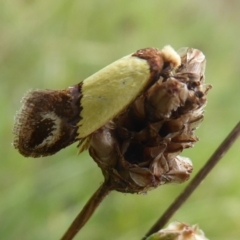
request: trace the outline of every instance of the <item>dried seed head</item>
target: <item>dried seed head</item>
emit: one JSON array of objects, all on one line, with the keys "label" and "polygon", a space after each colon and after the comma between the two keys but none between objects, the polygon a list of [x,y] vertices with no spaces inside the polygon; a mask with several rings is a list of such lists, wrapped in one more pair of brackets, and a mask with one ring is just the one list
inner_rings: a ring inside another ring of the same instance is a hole
[{"label": "dried seed head", "polygon": [[[110,181],[113,189],[123,192],[128,192],[133,193],[144,192],[163,184],[168,183],[180,183],[186,181],[189,177],[192,171],[192,164],[190,159],[179,156],[183,149],[191,147],[199,139],[194,135],[194,131],[203,119],[203,109],[206,104],[206,95],[211,86],[204,84],[205,56],[198,50],[190,48],[181,49],[178,53],[169,51],[165,49],[161,53],[165,56],[164,61],[164,66],[160,73],[159,78],[125,110],[106,125],[96,131],[91,135],[89,152],[98,165],[101,169],[106,179]],[[181,64],[171,59],[177,59],[176,54],[181,60]]]},{"label": "dried seed head", "polygon": [[204,232],[196,225],[190,226],[187,224],[179,222],[172,222],[174,223],[170,223],[168,227],[159,231],[158,233],[153,234],[146,239],[148,240],[194,240],[208,240],[205,236]]}]

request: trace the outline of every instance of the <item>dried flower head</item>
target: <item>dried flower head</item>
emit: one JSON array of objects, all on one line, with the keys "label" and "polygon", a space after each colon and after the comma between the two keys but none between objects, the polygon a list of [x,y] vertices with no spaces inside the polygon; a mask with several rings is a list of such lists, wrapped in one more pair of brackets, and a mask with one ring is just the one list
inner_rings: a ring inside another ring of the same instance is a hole
[{"label": "dried flower head", "polygon": [[178,155],[183,151],[183,149],[191,147],[199,139],[194,135],[194,131],[203,119],[203,109],[207,102],[206,97],[207,93],[211,86],[204,83],[205,57],[199,50],[190,48],[184,48],[177,51],[181,59],[181,64],[169,64],[169,62],[165,62],[161,71],[158,79],[127,108],[112,120],[96,131],[91,136],[89,144],[89,153],[101,169],[106,180],[111,181],[112,188],[118,191],[134,193],[144,192],[163,184],[170,183],[180,183],[186,181],[189,177],[192,171],[192,164],[190,159]]},{"label": "dried flower head", "polygon": [[163,229],[147,238],[147,240],[208,240],[205,236],[204,232],[196,225],[190,226],[187,224],[179,222],[172,222],[174,223],[170,223],[168,227],[164,229]]}]

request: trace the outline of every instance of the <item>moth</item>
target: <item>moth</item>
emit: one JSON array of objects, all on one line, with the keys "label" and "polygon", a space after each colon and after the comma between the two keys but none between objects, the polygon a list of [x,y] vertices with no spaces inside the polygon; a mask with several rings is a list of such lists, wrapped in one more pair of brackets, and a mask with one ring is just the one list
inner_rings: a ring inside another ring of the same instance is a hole
[{"label": "moth", "polygon": [[13,130],[14,136],[13,145],[24,157],[42,157],[54,154],[64,148],[79,140],[79,150],[80,152],[88,148],[89,136],[94,132],[119,114],[125,109],[139,96],[155,82],[158,80],[162,69],[168,68],[173,69],[178,67],[182,64],[180,57],[171,46],[167,46],[160,50],[153,48],[147,48],[139,50],[114,62],[76,85],[71,86],[63,90],[31,90],[23,97],[21,109],[17,112]]}]

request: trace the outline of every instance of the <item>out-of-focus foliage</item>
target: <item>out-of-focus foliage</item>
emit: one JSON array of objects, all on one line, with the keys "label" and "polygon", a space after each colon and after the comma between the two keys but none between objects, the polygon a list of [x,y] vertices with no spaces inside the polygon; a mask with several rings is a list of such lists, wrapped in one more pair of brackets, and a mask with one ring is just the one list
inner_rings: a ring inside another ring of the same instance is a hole
[{"label": "out-of-focus foliage", "polygon": [[[126,0],[120,1],[103,0],[76,1],[56,0],[48,1],[20,0],[2,1],[0,3],[0,135],[0,238],[5,240],[22,239],[26,240],[59,239],[87,200],[103,180],[100,171],[86,152],[78,156],[76,145],[70,147],[51,157],[36,159],[24,158],[11,146],[12,136],[12,129],[15,112],[20,106],[20,99],[29,88],[45,88],[60,89],[76,83],[82,80],[111,62],[138,49],[146,47],[156,47],[161,48],[168,43],[177,49],[184,46],[198,48],[206,54],[207,62],[206,81],[215,87],[209,93],[209,102],[206,110],[205,119],[197,133],[201,140],[193,149],[184,151],[183,155],[192,158],[194,165],[194,174],[199,170],[227,134],[239,120],[240,114],[240,66],[240,50],[239,46],[240,32],[239,1],[175,0],[162,1],[158,0]],[[240,200],[239,175],[240,162],[238,141],[188,201],[172,219],[193,224],[197,222],[211,240],[239,239],[240,234],[239,223],[240,216],[239,205]],[[114,192],[108,196],[88,223],[75,239],[107,239],[140,239],[148,229],[179,193],[186,184],[160,187],[146,195],[126,195]]]}]

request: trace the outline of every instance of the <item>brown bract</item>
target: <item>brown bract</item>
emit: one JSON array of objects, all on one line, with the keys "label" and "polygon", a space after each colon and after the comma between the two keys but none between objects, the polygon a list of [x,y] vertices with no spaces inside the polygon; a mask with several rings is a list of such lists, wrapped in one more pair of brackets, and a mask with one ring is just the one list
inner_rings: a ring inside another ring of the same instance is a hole
[{"label": "brown bract", "polygon": [[[181,59],[181,65],[177,66],[169,62],[165,62],[159,76],[148,89],[135,100],[131,105],[115,118],[96,131],[91,135],[89,153],[101,169],[105,178],[111,185],[113,189],[122,192],[138,193],[147,191],[160,185],[168,183],[180,183],[186,181],[189,177],[192,170],[192,164],[190,159],[178,155],[183,151],[183,149],[191,147],[199,139],[194,135],[194,131],[203,119],[203,109],[206,104],[206,95],[211,86],[204,84],[205,56],[198,50],[190,48],[184,48],[177,51]],[[152,71],[157,71],[158,66],[150,64],[155,61],[151,59],[163,54],[161,51],[154,49],[150,55],[145,55],[148,62]],[[136,53],[139,57],[140,50]]]}]

